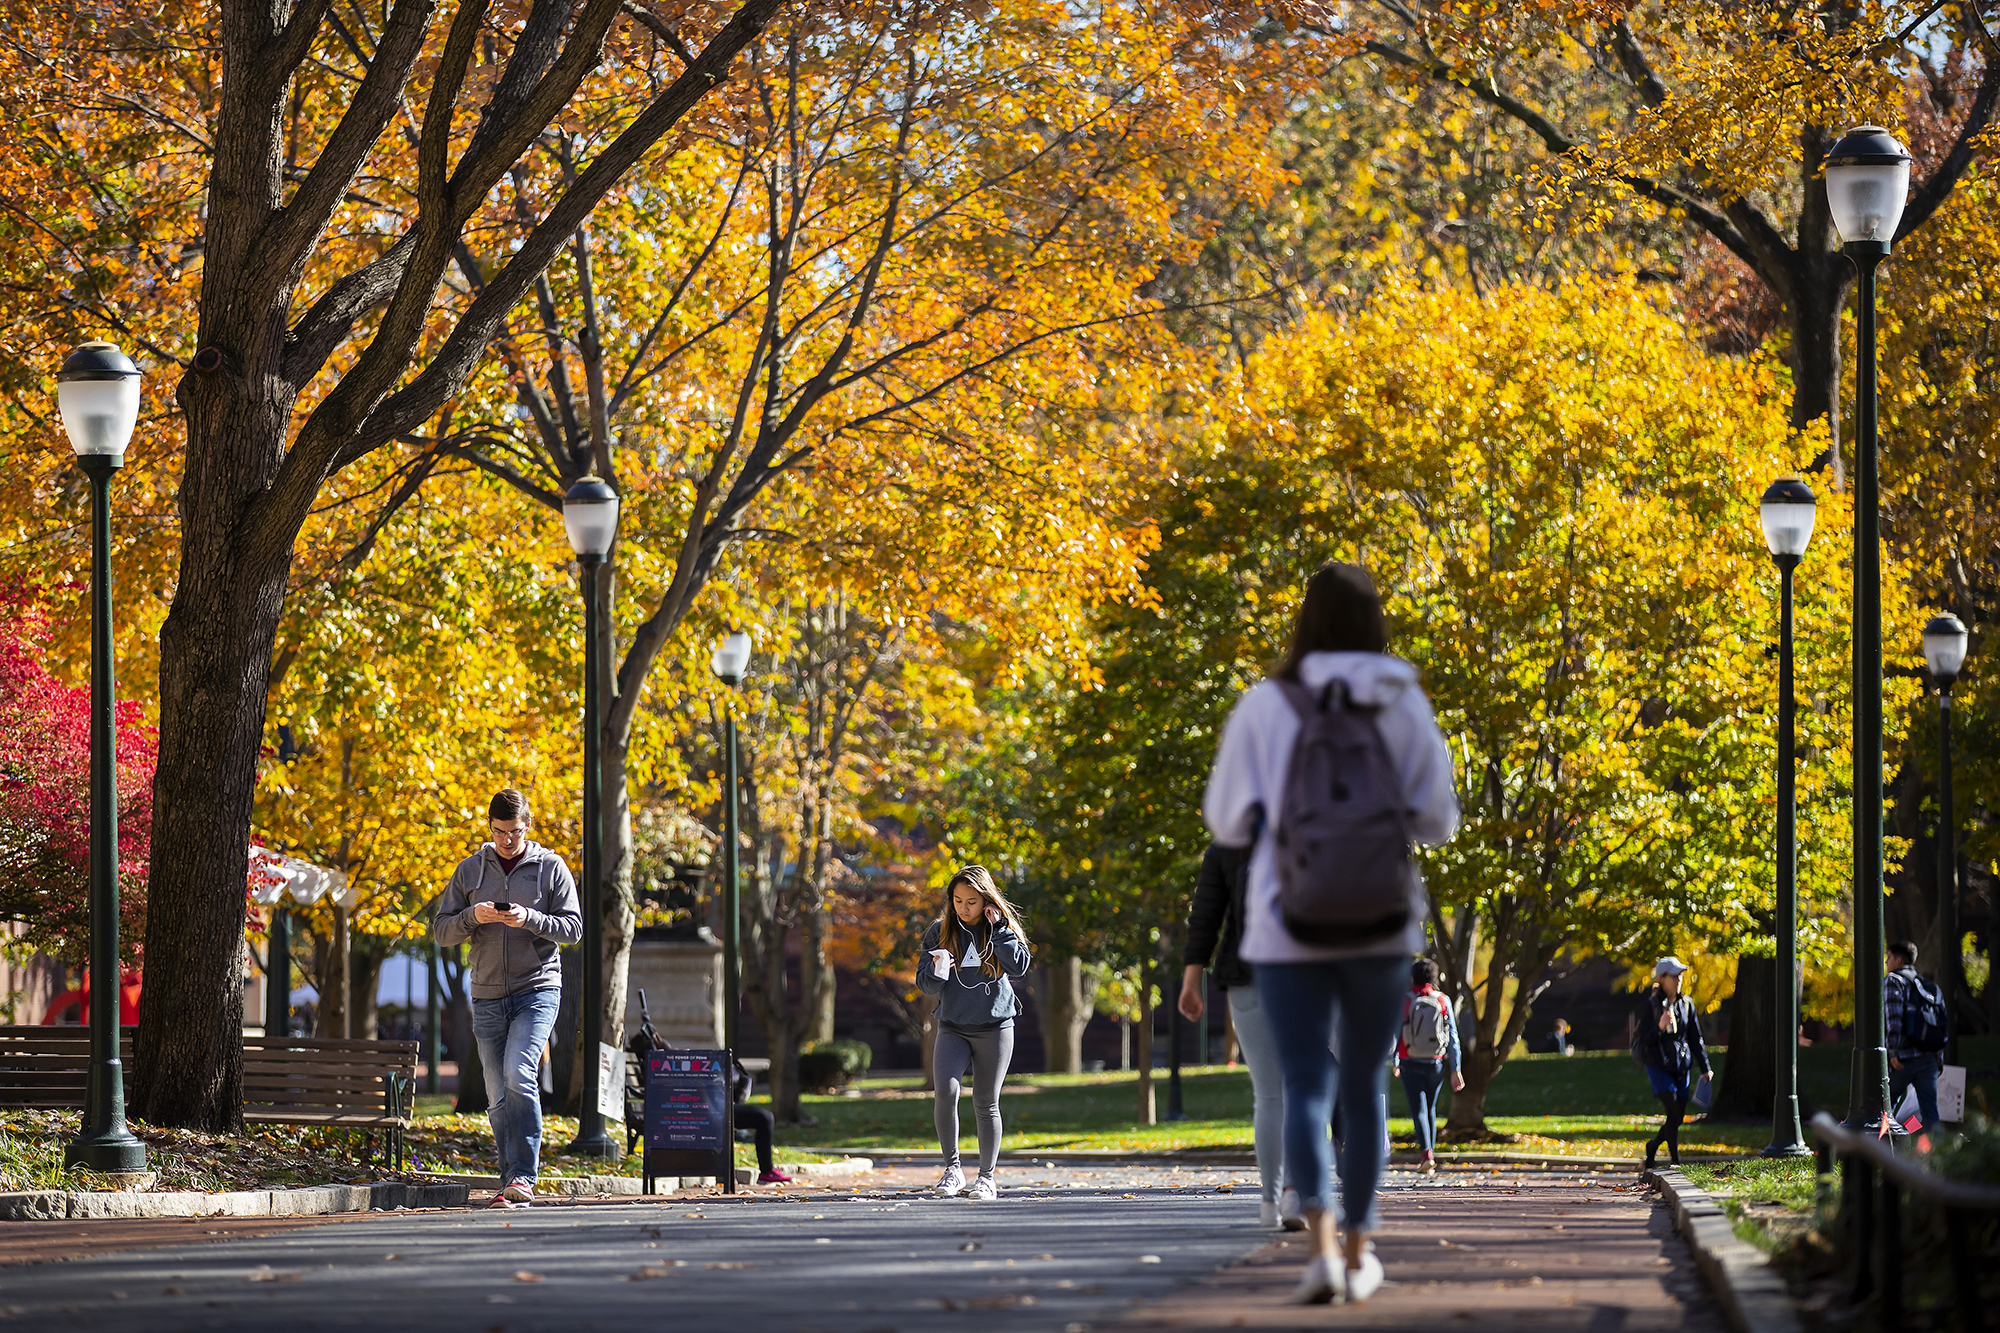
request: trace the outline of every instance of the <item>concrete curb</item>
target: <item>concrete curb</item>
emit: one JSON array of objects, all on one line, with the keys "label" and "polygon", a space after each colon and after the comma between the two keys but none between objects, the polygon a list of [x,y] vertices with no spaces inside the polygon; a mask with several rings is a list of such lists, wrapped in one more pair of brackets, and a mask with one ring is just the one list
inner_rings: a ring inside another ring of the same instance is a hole
[{"label": "concrete curb", "polygon": [[1710,1195],[1694,1186],[1676,1169],[1645,1171],[1645,1182],[1659,1190],[1673,1213],[1677,1230],[1688,1240],[1697,1264],[1736,1333],[1799,1333],[1801,1324],[1781,1276],[1771,1267],[1765,1254],[1736,1236],[1728,1216]]},{"label": "concrete curb", "polygon": [[[1256,1165],[1251,1152],[1112,1151],[1056,1149],[1052,1150],[1002,1149],[999,1155],[1001,1162],[1018,1167],[1042,1161],[1063,1165],[1177,1165],[1224,1167],[1247,1167]],[[1477,1168],[1485,1166],[1540,1167],[1559,1169],[1582,1167],[1613,1168],[1640,1172],[1640,1159],[1498,1152],[1442,1152],[1436,1154],[1440,1168]],[[912,1163],[936,1161],[935,1151],[897,1152],[872,1149],[876,1162]],[[1737,1156],[1688,1156],[1686,1162],[1723,1162],[1745,1160],[1749,1154]],[[1410,1165],[1419,1160],[1416,1154],[1405,1151],[1391,1154],[1391,1162]],[[835,1148],[813,1149],[834,1156],[847,1151]]]},{"label": "concrete curb", "polygon": [[[588,1197],[600,1195],[641,1196],[643,1189],[642,1178],[629,1176],[545,1176],[537,1181],[537,1194],[571,1197]],[[851,1157],[839,1161],[820,1163],[778,1163],[780,1168],[802,1178],[846,1178],[872,1171],[875,1163],[868,1157]],[[498,1176],[466,1173],[430,1173],[434,1178],[463,1188],[496,1191],[502,1184]],[[710,1176],[656,1177],[656,1187],[662,1194],[682,1188],[696,1188],[708,1185],[715,1179]],[[736,1170],[736,1184],[753,1184],[757,1171],[739,1166]]]},{"label": "concrete curb", "polygon": [[66,1192],[52,1191],[0,1193],[0,1220],[52,1220],[296,1216],[465,1206],[470,1189],[458,1183],[418,1184],[391,1182],[366,1185],[343,1185],[219,1193],[177,1192],[145,1193],[112,1191],[94,1192]]}]

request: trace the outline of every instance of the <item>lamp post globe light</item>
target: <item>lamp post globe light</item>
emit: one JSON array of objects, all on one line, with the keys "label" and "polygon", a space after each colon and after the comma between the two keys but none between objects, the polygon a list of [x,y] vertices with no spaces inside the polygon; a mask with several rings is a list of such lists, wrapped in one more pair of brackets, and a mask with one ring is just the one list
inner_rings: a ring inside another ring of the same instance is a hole
[{"label": "lamp post globe light", "polygon": [[1889,255],[1906,200],[1912,158],[1898,141],[1880,126],[1864,125],[1849,130],[1829,152],[1825,165],[1828,206],[1849,258],[1859,273],[1856,383],[1853,663],[1853,885],[1855,1016],[1848,1125],[1875,1127],[1888,1109],[1888,1074],[1883,995],[1883,738],[1879,502],[1877,446],[1876,270]]},{"label": "lamp post globe light", "polygon": [[598,585],[600,568],[615,540],[619,511],[619,495],[595,474],[582,477],[565,492],[562,503],[565,529],[580,566],[585,615],[582,884],[580,894],[583,919],[581,987],[577,1036],[585,1085],[577,1090],[580,1128],[568,1151],[582,1156],[615,1159],[622,1155],[622,1143],[606,1132],[597,1084],[603,1035],[602,878],[602,829],[600,751],[602,720],[599,682],[602,666]]},{"label": "lamp post globe light", "polygon": [[1948,1019],[1959,988],[1962,960],[1958,907],[1957,844],[1953,806],[1950,693],[1968,650],[1967,627],[1955,616],[1947,613],[1935,617],[1926,625],[1922,637],[1923,653],[1930,673],[1938,688],[1940,753],[1939,766],[1940,818],[1936,842],[1937,847],[1940,937],[1944,948],[1939,978],[1947,1014],[1947,1043],[1943,1054],[1945,1064],[1960,1064],[1957,1025]]},{"label": "lamp post globe light", "polygon": [[1774,482],[1760,498],[1760,525],[1781,578],[1778,719],[1778,772],[1775,935],[1777,947],[1774,1006],[1779,1064],[1773,1111],[1773,1137],[1761,1154],[1772,1158],[1810,1155],[1800,1128],[1797,1094],[1799,1001],[1797,947],[1794,649],[1794,573],[1810,540],[1816,516],[1816,496],[1803,481],[1789,478]]},{"label": "lamp post globe light", "polygon": [[109,342],[89,341],[72,350],[57,375],[57,399],[62,422],[91,490],[92,567],[90,844],[88,882],[90,911],[89,986],[97,1001],[90,1009],[90,1055],[85,1106],[78,1135],[65,1149],[65,1164],[110,1173],[145,1171],[147,1151],[127,1127],[120,1046],[119,961],[120,948],[116,749],[113,712],[115,700],[108,491],[111,475],[120,468],[136,423],[140,399],[140,373],[132,361]]},{"label": "lamp post globe light", "polygon": [[[724,862],[723,907],[725,977],[724,982],[724,1049],[735,1052],[740,1001],[740,904],[738,739],[733,710],[725,716]],[[714,674],[733,689],[739,685],[747,669],[752,650],[752,640],[746,632],[733,629],[714,650],[711,663]]]}]

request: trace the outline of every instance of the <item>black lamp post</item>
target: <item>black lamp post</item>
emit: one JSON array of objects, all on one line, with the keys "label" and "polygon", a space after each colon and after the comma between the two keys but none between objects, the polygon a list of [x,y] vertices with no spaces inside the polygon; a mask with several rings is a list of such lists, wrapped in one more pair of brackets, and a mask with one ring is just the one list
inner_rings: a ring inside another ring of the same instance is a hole
[{"label": "black lamp post", "polygon": [[140,399],[140,373],[132,361],[108,342],[90,341],[70,352],[57,376],[57,404],[79,466],[90,482],[92,517],[92,648],[89,902],[90,1045],[86,1098],[79,1134],[65,1149],[65,1164],[108,1173],[143,1172],[148,1164],[145,1147],[127,1128],[120,1048],[120,950],[117,773],[114,722],[115,690],[108,491],[111,476],[121,465],[135,426]]},{"label": "black lamp post", "polygon": [[1855,1019],[1848,1126],[1876,1127],[1888,1108],[1888,1074],[1883,995],[1883,728],[1880,581],[1879,482],[1877,459],[1876,269],[1889,255],[1907,196],[1911,159],[1901,144],[1881,127],[1866,125],[1849,130],[1827,155],[1825,170],[1828,205],[1846,253],[1859,272],[1855,457],[1853,731],[1854,844],[1853,883]]},{"label": "black lamp post", "polygon": [[594,474],[582,477],[564,493],[563,510],[564,525],[580,566],[585,615],[582,877],[580,894],[583,926],[578,1035],[584,1086],[578,1089],[579,1128],[569,1151],[580,1156],[615,1159],[622,1155],[622,1143],[607,1133],[599,1100],[598,1076],[603,1030],[603,902],[601,856],[602,834],[600,751],[602,722],[599,680],[601,668],[598,580],[600,568],[615,539],[619,510],[619,497],[609,485]]},{"label": "black lamp post", "polygon": [[1761,1152],[1766,1157],[1797,1157],[1811,1154],[1801,1132],[1797,1097],[1798,1037],[1795,750],[1794,649],[1794,572],[1810,540],[1816,515],[1816,499],[1810,488],[1796,478],[1774,482],[1761,497],[1760,520],[1768,547],[1781,574],[1779,681],[1777,839],[1775,1014],[1780,1065],[1773,1109],[1773,1139]]},{"label": "black lamp post", "polygon": [[[736,1049],[740,986],[740,897],[738,738],[733,711],[725,718],[724,864],[723,907],[725,980],[724,985],[724,1047],[733,1053]],[[740,630],[732,631],[714,651],[711,665],[715,675],[733,689],[739,685],[747,669],[752,649],[751,636]]]},{"label": "black lamp post", "polygon": [[[1957,844],[1953,806],[1950,693],[1967,651],[1968,630],[1956,616],[1946,613],[1933,618],[1924,629],[1922,641],[1925,659],[1939,692],[1940,760],[1940,817],[1937,840],[1940,934],[1944,948],[1939,978],[1948,1016],[1957,998],[1962,961],[1958,911]],[[1948,1022],[1944,1063],[1959,1064],[1957,1023]]]}]

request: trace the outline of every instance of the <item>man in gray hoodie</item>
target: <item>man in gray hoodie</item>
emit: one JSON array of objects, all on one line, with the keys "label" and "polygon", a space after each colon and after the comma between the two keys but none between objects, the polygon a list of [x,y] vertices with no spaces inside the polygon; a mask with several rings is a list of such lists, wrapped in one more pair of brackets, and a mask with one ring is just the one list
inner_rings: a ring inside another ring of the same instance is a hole
[{"label": "man in gray hoodie", "polygon": [[432,931],[441,947],[470,942],[469,972],[473,1030],[485,1076],[503,1187],[493,1201],[499,1206],[527,1206],[533,1199],[542,1133],[539,1070],[542,1053],[558,1015],[561,993],[560,945],[575,945],[582,937],[582,921],[576,885],[560,856],[527,838],[533,820],[526,796],[510,787],[493,796],[488,812],[492,839],[458,866],[438,902]]}]

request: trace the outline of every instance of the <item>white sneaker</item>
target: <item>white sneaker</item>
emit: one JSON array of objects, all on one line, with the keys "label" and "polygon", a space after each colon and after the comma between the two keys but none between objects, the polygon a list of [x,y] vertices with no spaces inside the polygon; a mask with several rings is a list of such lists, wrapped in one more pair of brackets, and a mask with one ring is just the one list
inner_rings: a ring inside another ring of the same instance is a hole
[{"label": "white sneaker", "polygon": [[1292,1297],[1292,1304],[1315,1305],[1333,1303],[1344,1296],[1343,1270],[1336,1257],[1318,1256],[1308,1262],[1299,1286]]},{"label": "white sneaker", "polygon": [[1360,1267],[1346,1269],[1345,1277],[1345,1300],[1350,1303],[1360,1303],[1366,1301],[1384,1282],[1384,1271],[1381,1263],[1372,1250],[1364,1250]]},{"label": "white sneaker", "polygon": [[958,1195],[965,1187],[965,1180],[961,1167],[954,1163],[945,1169],[934,1189],[935,1196],[942,1198],[949,1198]]},{"label": "white sneaker", "polygon": [[978,1201],[991,1201],[997,1199],[997,1187],[993,1177],[982,1173],[975,1180],[967,1192],[968,1198]]},{"label": "white sneaker", "polygon": [[1278,1205],[1274,1200],[1262,1199],[1260,1203],[1260,1227],[1270,1229],[1278,1227],[1280,1223]]},{"label": "white sneaker", "polygon": [[1278,1210],[1283,1229],[1289,1231],[1303,1231],[1306,1226],[1300,1197],[1296,1189],[1286,1188],[1281,1193]]},{"label": "white sneaker", "polygon": [[520,1177],[508,1183],[503,1192],[503,1197],[511,1204],[522,1206],[532,1205],[535,1182],[530,1178]]}]

